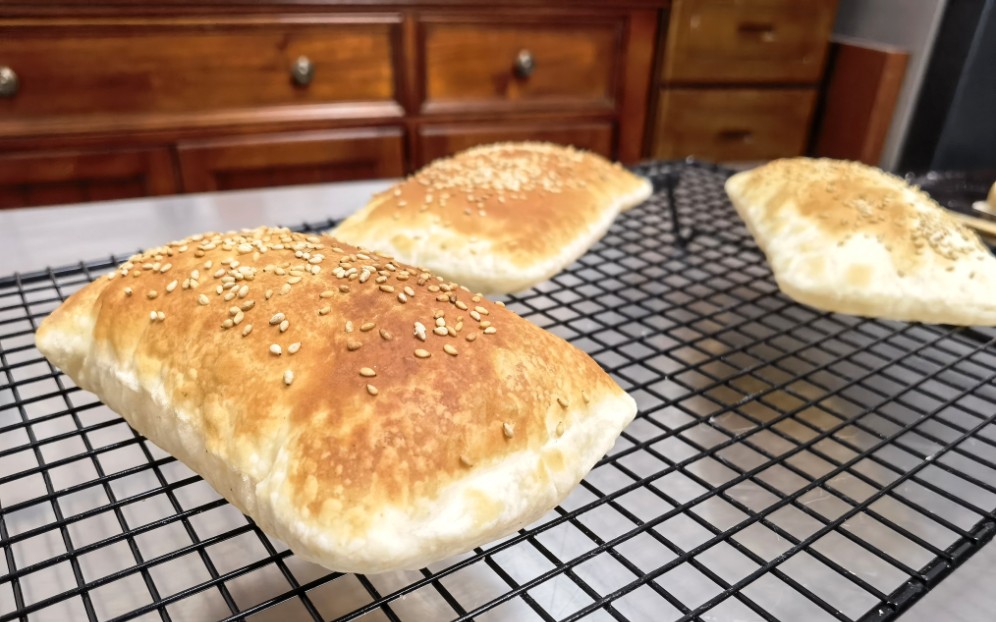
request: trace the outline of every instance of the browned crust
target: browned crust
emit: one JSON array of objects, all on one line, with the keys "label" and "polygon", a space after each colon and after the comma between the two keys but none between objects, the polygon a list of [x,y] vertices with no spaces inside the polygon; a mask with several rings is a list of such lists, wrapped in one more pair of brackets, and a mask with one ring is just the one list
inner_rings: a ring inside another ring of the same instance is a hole
[{"label": "browned crust", "polygon": [[[585,415],[587,403],[623,392],[589,356],[500,306],[432,275],[323,236],[308,236],[275,229],[264,228],[232,234],[208,234],[175,242],[132,258],[109,278],[101,278],[74,295],[45,321],[39,332],[65,327],[79,317],[93,316],[93,353],[115,362],[135,361],[139,381],[154,391],[160,382],[174,412],[196,416],[207,449],[246,473],[256,461],[270,465],[281,448],[295,456],[289,468],[294,503],[317,515],[330,500],[356,522],[385,504],[428,498],[469,469],[486,465],[519,450],[542,445],[558,429]],[[432,333],[439,312],[456,335]],[[421,321],[428,333],[424,342],[414,335],[414,322]],[[361,282],[364,265],[376,266],[370,277]],[[417,358],[416,348],[430,352],[429,358]],[[361,368],[371,368],[376,376],[362,376]],[[280,313],[290,323],[280,332]],[[283,352],[277,356],[269,350],[275,343]]]}]

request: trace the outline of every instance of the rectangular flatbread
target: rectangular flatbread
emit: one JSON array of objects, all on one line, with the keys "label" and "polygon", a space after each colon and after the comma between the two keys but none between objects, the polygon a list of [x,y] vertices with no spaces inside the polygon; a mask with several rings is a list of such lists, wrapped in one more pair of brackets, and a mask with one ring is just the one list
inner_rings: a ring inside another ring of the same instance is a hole
[{"label": "rectangular flatbread", "polygon": [[572,263],[604,235],[618,214],[646,200],[653,193],[650,182],[593,153],[546,143],[521,142],[480,146],[432,163],[408,179],[380,194],[331,232],[338,238],[360,246],[382,250],[410,263],[420,265],[479,292],[501,294],[523,290],[550,278]]},{"label": "rectangular flatbread", "polygon": [[729,198],[766,256],[780,290],[797,301],[822,310],[896,320],[959,325],[996,325],[996,259],[972,231],[960,224],[924,192],[879,169],[858,163],[825,159],[796,158],[780,160],[732,176],[725,185]]},{"label": "rectangular flatbread", "polygon": [[304,558],[338,571],[371,572],[420,567],[511,533],[553,509],[609,449],[636,412],[635,402],[588,355],[504,308],[429,272],[323,237],[261,228],[239,232],[198,235],[143,252],[74,294],[42,322],[36,336],[38,349],[83,389],[91,391],[141,433],[192,468],[229,501]]}]

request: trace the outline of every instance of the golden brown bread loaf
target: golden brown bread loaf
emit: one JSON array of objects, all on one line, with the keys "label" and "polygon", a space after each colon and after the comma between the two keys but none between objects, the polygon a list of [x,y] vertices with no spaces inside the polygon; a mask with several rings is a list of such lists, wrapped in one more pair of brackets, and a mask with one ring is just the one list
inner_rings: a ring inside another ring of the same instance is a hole
[{"label": "golden brown bread loaf", "polygon": [[534,521],[560,501],[608,449],[635,414],[635,404],[589,356],[500,306],[426,272],[330,239],[262,228],[238,233],[199,235],[145,252],[76,293],[44,320],[37,333],[38,349],[83,388],[93,392],[138,430],[200,474],[232,503],[300,555],[336,570],[367,572],[419,566],[485,543]]},{"label": "golden brown bread loaf", "polygon": [[413,176],[382,193],[332,231],[337,238],[369,248],[380,249],[410,263],[421,265],[479,292],[506,293],[525,289],[547,279],[567,267],[603,236],[619,212],[635,206],[651,196],[650,182],[595,154],[545,143],[521,142],[480,146],[432,163]]},{"label": "golden brown bread loaf", "polygon": [[726,182],[727,194],[767,258],[781,290],[794,299],[822,310],[898,320],[965,325],[996,325],[996,259],[971,231],[960,224],[926,194],[897,177],[859,163],[822,159],[795,158],[776,161],[735,175]]}]

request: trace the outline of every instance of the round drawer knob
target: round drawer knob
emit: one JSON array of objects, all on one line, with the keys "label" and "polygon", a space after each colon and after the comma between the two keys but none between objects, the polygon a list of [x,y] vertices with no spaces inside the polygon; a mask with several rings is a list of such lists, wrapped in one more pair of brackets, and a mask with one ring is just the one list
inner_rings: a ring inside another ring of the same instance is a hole
[{"label": "round drawer knob", "polygon": [[19,89],[19,82],[17,74],[10,67],[4,66],[0,66],[0,97],[12,97],[16,95]]},{"label": "round drawer knob", "polygon": [[311,83],[314,76],[314,65],[307,56],[300,56],[293,64],[291,68],[291,75],[294,83],[300,86],[307,86]]},{"label": "round drawer knob", "polygon": [[527,49],[523,49],[517,54],[514,65],[515,75],[520,78],[523,79],[529,78],[533,73],[536,65],[535,60],[531,52]]}]

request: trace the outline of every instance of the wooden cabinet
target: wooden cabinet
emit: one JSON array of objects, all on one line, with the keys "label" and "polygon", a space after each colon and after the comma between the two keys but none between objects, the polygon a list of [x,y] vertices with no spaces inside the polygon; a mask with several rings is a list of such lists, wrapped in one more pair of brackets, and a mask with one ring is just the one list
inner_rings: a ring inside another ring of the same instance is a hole
[{"label": "wooden cabinet", "polygon": [[420,127],[418,138],[417,166],[422,166],[438,158],[447,156],[476,145],[504,141],[537,140],[571,145],[597,153],[606,157],[612,157],[613,128],[610,123],[596,121],[590,122],[546,123],[542,121],[482,124],[427,124]]},{"label": "wooden cabinet", "polygon": [[748,161],[798,155],[805,153],[838,0],[674,0],[658,81],[656,114],[650,155],[660,158],[696,157],[720,161]]},{"label": "wooden cabinet", "polygon": [[0,208],[72,203],[96,200],[107,200],[171,194],[177,190],[173,166],[169,151],[164,148],[130,150],[124,149],[112,151],[52,151],[0,154]]},{"label": "wooden cabinet", "polygon": [[590,149],[632,163],[643,156],[659,19],[668,0],[623,0],[611,3],[532,0],[486,6],[474,0],[388,2],[376,0],[253,3],[233,12],[231,0],[205,0],[64,2],[59,0],[12,0],[0,16],[0,65],[16,74],[19,88],[0,99],[0,207],[179,192],[193,192],[404,175],[435,157],[482,142],[511,139],[551,140]]},{"label": "wooden cabinet", "polygon": [[401,177],[404,172],[401,128],[375,128],[367,130],[337,130],[275,135],[253,135],[242,138],[183,142],[178,145],[180,167],[186,190],[196,192],[330,182],[356,179]]},{"label": "wooden cabinet", "polygon": [[431,112],[468,108],[497,109],[551,109],[576,108],[613,111],[616,95],[615,70],[621,49],[623,17],[593,23],[566,17],[551,24],[541,24],[490,19],[470,22],[433,19],[422,23],[424,50],[424,111]]}]

